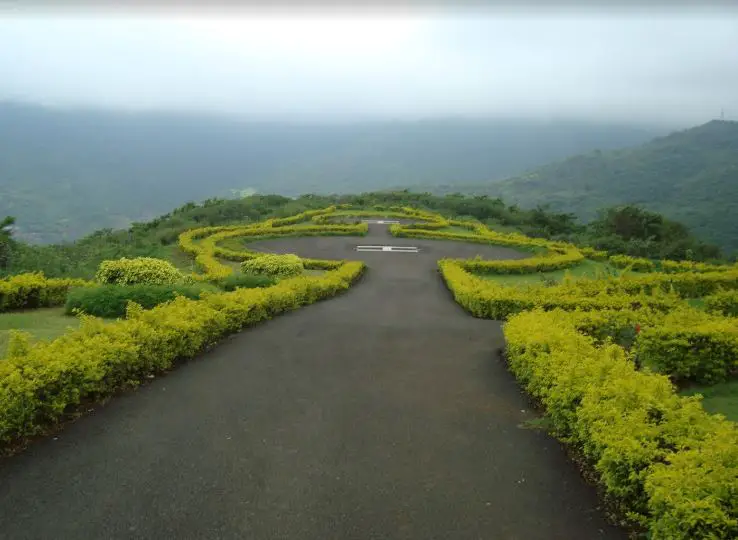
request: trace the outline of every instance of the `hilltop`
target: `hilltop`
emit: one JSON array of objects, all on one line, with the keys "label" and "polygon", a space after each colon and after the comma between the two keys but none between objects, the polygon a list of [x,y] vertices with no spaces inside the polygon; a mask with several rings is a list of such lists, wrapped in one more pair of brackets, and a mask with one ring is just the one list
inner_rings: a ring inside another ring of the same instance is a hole
[{"label": "hilltop", "polygon": [[642,145],[618,150],[589,152],[541,167],[503,181],[472,185],[436,187],[433,192],[457,191],[503,197],[507,201],[530,207],[545,203],[553,210],[573,213],[585,220],[594,219],[601,208],[622,204],[636,204],[683,223],[699,237],[731,251],[738,250],[738,238],[735,234],[734,216],[738,214],[738,122],[714,120],[703,125],[654,139]]},{"label": "hilltop", "polygon": [[527,120],[437,120],[326,125],[246,122],[229,118],[157,113],[126,114],[105,111],[45,109],[41,107],[0,103],[0,216],[17,216],[17,236],[29,241],[47,243],[74,240],[99,228],[125,228],[132,222],[149,220],[187,201],[254,193],[278,193],[292,198],[304,193],[353,193],[404,185],[456,183],[476,183],[489,179],[503,179],[548,162],[597,148],[610,149],[644,142],[661,131],[633,126],[560,121],[542,122]]}]

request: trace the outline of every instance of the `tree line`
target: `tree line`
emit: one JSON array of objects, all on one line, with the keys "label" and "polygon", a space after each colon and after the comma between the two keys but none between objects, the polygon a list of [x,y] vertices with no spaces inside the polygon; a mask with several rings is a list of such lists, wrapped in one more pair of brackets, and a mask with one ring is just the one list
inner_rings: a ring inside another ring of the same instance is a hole
[{"label": "tree line", "polygon": [[521,232],[529,236],[568,241],[616,253],[659,259],[707,261],[720,261],[724,258],[719,248],[695,238],[683,224],[666,219],[662,215],[631,205],[603,209],[596,220],[586,224],[579,221],[574,214],[551,211],[545,204],[529,210],[506,204],[502,199],[483,196],[468,196],[458,193],[440,196],[403,190],[344,195],[322,195],[308,194],[295,198],[273,195],[254,195],[237,199],[212,198],[199,203],[191,202],[153,220],[143,223],[134,223],[126,230],[101,229],[75,242],[47,245],[33,245],[13,239],[14,218],[8,216],[0,222],[0,275],[42,270],[49,277],[66,276],[91,278],[102,260],[125,257],[148,256],[169,259],[178,255],[176,245],[178,234],[187,229],[228,223],[257,221],[272,217],[284,217],[307,210],[345,203],[367,208],[377,205],[417,206],[457,219],[474,219],[501,230]]}]

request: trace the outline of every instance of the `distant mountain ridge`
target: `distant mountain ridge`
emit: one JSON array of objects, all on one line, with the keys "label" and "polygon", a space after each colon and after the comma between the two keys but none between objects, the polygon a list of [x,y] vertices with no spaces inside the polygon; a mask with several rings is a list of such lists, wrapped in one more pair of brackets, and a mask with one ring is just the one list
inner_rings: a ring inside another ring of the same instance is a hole
[{"label": "distant mountain ridge", "polygon": [[549,204],[552,210],[571,212],[586,220],[594,218],[598,209],[619,204],[637,204],[685,224],[700,238],[718,244],[731,251],[738,251],[738,230],[736,223],[738,212],[738,122],[714,120],[703,125],[656,138],[639,146],[609,151],[593,151],[540,167],[506,180],[463,185],[434,186],[427,189],[438,194],[455,191],[501,197],[508,203],[516,203],[524,207],[533,207],[539,204]]},{"label": "distant mountain ridge", "polygon": [[661,129],[567,121],[539,122],[527,120],[431,120],[412,122],[380,122],[337,125],[254,123],[197,115],[70,110],[66,111],[0,102],[0,218],[8,214],[18,217],[18,237],[37,242],[55,242],[74,239],[100,228],[126,227],[131,221],[145,221],[187,201],[236,196],[243,192],[278,193],[292,197],[304,193],[350,193],[384,189],[400,185],[473,183],[509,177],[545,163],[597,148],[608,149],[642,143],[659,133]]}]

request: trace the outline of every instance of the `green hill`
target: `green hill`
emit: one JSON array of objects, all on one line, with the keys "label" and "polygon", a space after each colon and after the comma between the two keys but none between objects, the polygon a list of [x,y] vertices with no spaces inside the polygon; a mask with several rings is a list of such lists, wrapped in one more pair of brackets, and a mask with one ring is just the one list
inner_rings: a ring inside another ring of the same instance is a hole
[{"label": "green hill", "polygon": [[595,218],[599,209],[620,204],[634,204],[658,212],[671,219],[684,223],[699,237],[731,251],[738,250],[738,235],[735,228],[735,218],[738,214],[738,122],[712,121],[706,124],[658,138],[640,146],[612,151],[595,151],[534,169],[525,174],[502,181],[473,185],[436,187],[432,192],[457,191],[498,196],[527,208],[540,204],[549,204],[552,210],[573,213],[586,221]]},{"label": "green hill", "polygon": [[129,114],[104,111],[46,109],[41,107],[0,103],[0,216],[16,216],[18,238],[45,243],[76,239],[97,229],[126,227],[133,221],[146,221],[188,201],[250,193],[278,193],[290,197],[305,193],[352,193],[401,185],[456,183],[476,183],[489,179],[499,180],[557,159],[596,148],[617,148],[644,142],[659,132],[638,127],[578,122],[539,122],[528,120],[432,120],[412,122],[370,122],[326,125],[247,122],[228,118],[180,114],[146,113]]}]

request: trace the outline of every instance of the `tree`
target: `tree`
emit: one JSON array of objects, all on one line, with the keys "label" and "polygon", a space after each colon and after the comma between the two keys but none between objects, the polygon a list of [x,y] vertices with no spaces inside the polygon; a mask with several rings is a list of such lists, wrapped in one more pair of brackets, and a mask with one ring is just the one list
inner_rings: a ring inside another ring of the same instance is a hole
[{"label": "tree", "polygon": [[15,223],[15,218],[11,216],[6,216],[0,223],[0,269],[4,269],[8,267],[12,243],[12,238],[13,226]]}]

